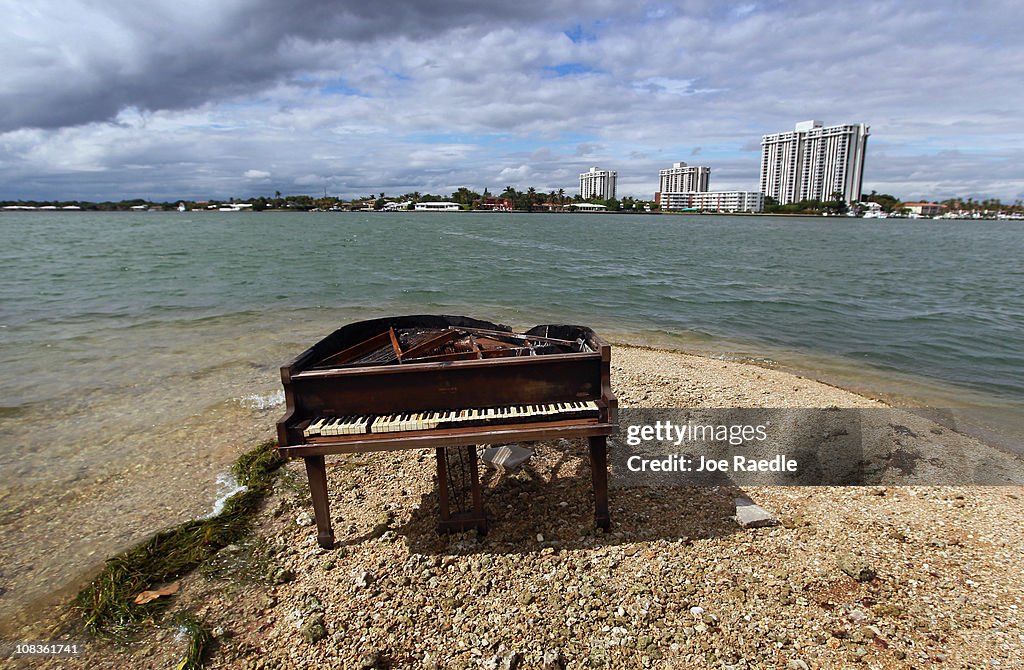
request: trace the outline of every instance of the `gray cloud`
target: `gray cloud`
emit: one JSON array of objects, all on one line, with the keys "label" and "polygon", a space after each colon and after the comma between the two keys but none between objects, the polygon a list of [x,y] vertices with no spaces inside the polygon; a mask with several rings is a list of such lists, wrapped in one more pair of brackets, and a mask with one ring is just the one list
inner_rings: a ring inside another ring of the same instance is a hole
[{"label": "gray cloud", "polygon": [[[507,27],[558,18],[564,11],[557,3],[522,0],[511,13],[504,4],[459,0],[379,0],[375,2],[325,2],[321,0],[253,0],[243,3],[204,3],[158,0],[141,4],[127,0],[112,0],[99,5],[81,0],[49,1],[29,11],[9,0],[10,16],[0,42],[0,57],[14,77],[0,96],[0,131],[26,127],[52,128],[110,119],[127,106],[153,110],[189,108],[210,101],[245,95],[284,78],[317,69],[320,62],[335,64],[350,45],[385,40],[435,39],[457,29],[472,26],[477,34],[497,25]],[[611,3],[597,3],[591,10],[600,13],[615,6]]]},{"label": "gray cloud", "polygon": [[712,166],[712,188],[755,188],[761,134],[789,129],[797,121],[815,117],[827,123],[868,122],[872,127],[865,186],[915,197],[986,194],[1012,199],[1024,191],[1024,179],[1013,162],[1024,148],[1017,126],[1024,93],[1007,84],[1024,76],[1024,50],[1017,42],[1023,19],[1013,4],[989,3],[968,7],[952,2],[785,3],[741,8],[697,2],[637,6],[618,3],[580,5],[527,0],[509,12],[507,5],[393,0],[372,4],[256,0],[209,6],[190,1],[133,4],[120,0],[89,8],[81,0],[17,5],[8,0],[10,18],[0,30],[0,55],[6,67],[0,89],[0,197],[213,197],[279,191],[331,192],[345,197],[393,189],[443,192],[461,186],[501,188],[506,184],[575,191],[578,173],[595,164],[620,171],[620,192],[650,196],[660,168],[682,159]]}]

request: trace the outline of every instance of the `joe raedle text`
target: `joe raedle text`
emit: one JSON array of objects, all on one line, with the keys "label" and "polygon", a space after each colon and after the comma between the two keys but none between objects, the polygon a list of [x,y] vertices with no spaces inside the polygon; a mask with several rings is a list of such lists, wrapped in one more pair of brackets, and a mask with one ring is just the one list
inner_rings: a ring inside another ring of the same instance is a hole
[{"label": "joe raedle text", "polygon": [[680,454],[672,454],[656,458],[649,458],[637,455],[630,456],[625,463],[631,472],[693,472],[700,473],[759,472],[796,473],[798,469],[797,461],[782,454],[766,459],[757,459],[735,454],[731,459],[726,458],[716,459],[701,455],[695,456]]}]

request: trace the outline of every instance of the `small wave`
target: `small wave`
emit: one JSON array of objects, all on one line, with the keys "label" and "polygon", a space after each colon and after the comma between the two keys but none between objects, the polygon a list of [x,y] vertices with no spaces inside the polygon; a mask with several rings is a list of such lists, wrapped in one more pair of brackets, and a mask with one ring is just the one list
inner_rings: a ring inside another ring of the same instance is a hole
[{"label": "small wave", "polygon": [[26,407],[22,405],[14,406],[0,405],[0,418],[11,418],[20,416],[26,412]]},{"label": "small wave", "polygon": [[212,511],[202,518],[207,519],[215,517],[222,512],[227,501],[229,499],[236,494],[247,490],[247,487],[238,483],[236,479],[230,474],[222,474],[217,477],[218,490],[222,492],[215,502]]},{"label": "small wave", "polygon": [[284,390],[278,390],[265,395],[255,394],[251,394],[235,399],[239,404],[246,408],[261,410],[270,409],[284,404],[285,400]]}]

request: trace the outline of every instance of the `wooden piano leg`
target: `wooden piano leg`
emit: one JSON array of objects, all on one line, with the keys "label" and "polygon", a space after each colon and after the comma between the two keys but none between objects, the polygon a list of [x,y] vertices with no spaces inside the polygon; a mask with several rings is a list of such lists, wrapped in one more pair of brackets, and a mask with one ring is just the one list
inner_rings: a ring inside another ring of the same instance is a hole
[{"label": "wooden piano leg", "polygon": [[[439,515],[438,532],[459,532],[474,529],[483,535],[488,530],[482,497],[482,490],[479,478],[478,458],[475,444],[469,446],[449,448],[459,450],[457,456],[467,468],[469,472],[459,472],[459,468],[455,468],[456,472],[449,472],[449,451],[445,448],[436,448],[439,503]],[[471,509],[463,509],[459,506],[465,502],[464,492],[466,483],[469,487]],[[452,492],[450,483],[453,478],[457,480],[453,484],[458,488],[457,492]],[[452,511],[453,495],[456,511]],[[468,483],[462,476],[468,477]]]},{"label": "wooden piano leg", "polygon": [[487,525],[482,498],[482,490],[479,475],[477,447],[474,445],[468,449],[470,456],[471,486],[471,490],[473,510],[473,519],[476,524],[476,529],[480,535],[486,534],[487,530]]},{"label": "wooden piano leg", "polygon": [[608,485],[606,436],[593,436],[588,438],[594,496],[595,500],[595,525],[606,530],[610,528],[610,517],[608,505]]},{"label": "wooden piano leg", "polygon": [[439,499],[439,512],[440,522],[439,527],[443,528],[446,523],[450,520],[450,495],[449,491],[446,452],[445,448],[435,448],[436,455]]},{"label": "wooden piano leg", "polygon": [[325,460],[323,456],[308,456],[304,458],[306,471],[311,493],[315,518],[317,527],[317,542],[323,549],[332,549],[334,545],[334,536],[331,524],[327,487]]}]

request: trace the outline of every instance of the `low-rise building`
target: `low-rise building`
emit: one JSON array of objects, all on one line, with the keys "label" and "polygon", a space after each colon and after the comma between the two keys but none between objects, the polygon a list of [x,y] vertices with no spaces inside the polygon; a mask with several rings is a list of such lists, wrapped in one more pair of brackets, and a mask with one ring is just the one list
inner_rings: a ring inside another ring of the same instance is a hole
[{"label": "low-rise building", "polygon": [[689,192],[660,192],[655,194],[655,200],[660,204],[662,211],[681,211],[686,210],[720,212],[762,212],[764,207],[764,194],[760,192],[728,191],[693,191]]},{"label": "low-rise building", "polygon": [[505,212],[511,212],[513,209],[513,204],[511,200],[503,198],[488,197],[482,200],[478,205],[478,209],[486,211]]},{"label": "low-rise building", "polygon": [[579,202],[577,203],[571,203],[568,207],[575,211],[586,212],[604,212],[608,208],[604,205],[584,202]]},{"label": "low-rise building", "polygon": [[415,211],[461,211],[461,207],[458,203],[445,201],[441,201],[439,202],[421,202],[415,203],[414,208]]},{"label": "low-rise building", "polygon": [[934,216],[943,214],[946,210],[946,206],[940,204],[927,202],[909,202],[903,204],[901,208],[909,210],[910,215],[925,216]]}]

